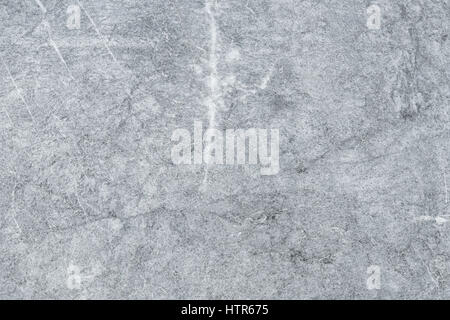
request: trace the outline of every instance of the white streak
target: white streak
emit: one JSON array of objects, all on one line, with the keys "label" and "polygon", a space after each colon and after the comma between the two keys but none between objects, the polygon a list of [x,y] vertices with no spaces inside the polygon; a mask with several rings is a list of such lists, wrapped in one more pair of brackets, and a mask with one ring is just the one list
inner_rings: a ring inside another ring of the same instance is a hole
[{"label": "white streak", "polygon": [[249,7],[248,3],[250,2],[248,0],[246,4],[246,9],[247,9],[254,15],[256,15],[255,11]]},{"label": "white streak", "polygon": [[60,51],[58,47],[51,37],[50,30],[48,32],[49,40],[49,44],[53,47],[57,54],[59,58],[65,67],[69,75],[72,80],[75,80],[69,68]]},{"label": "white streak", "polygon": [[448,190],[447,183],[446,174],[444,171],[444,179],[445,195],[445,202],[447,205],[448,201]]},{"label": "white streak", "polygon": [[31,118],[34,123],[34,118],[30,110],[30,108],[28,104],[24,98],[13,77],[9,69],[2,58],[0,56],[0,60],[1,60],[4,67],[7,71],[10,78],[23,103],[24,103]]},{"label": "white streak", "polygon": [[427,271],[431,279],[437,288],[438,286],[439,288],[439,284],[438,282],[433,276],[428,266],[429,265],[425,265]]},{"label": "white streak", "polygon": [[443,215],[441,216],[435,216],[437,217],[429,216],[420,216],[416,218],[415,217],[415,221],[433,221],[438,225],[442,225],[448,222],[449,222],[449,220],[443,217],[448,217],[448,215]]},{"label": "white streak", "polygon": [[4,111],[6,114],[12,126],[14,126],[14,124],[5,106],[4,107]]},{"label": "white streak", "polygon": [[40,0],[35,0],[36,3],[40,8],[43,14],[46,14],[47,12],[46,8],[44,6]]},{"label": "white streak", "polygon": [[22,232],[22,230],[19,225],[16,219],[16,213],[17,215],[15,208],[15,203],[16,199],[15,192],[17,185],[17,173],[15,173],[15,184],[13,188],[12,195],[12,204],[11,204],[13,211],[13,219],[17,228],[18,228],[20,235]]},{"label": "white streak", "polygon": [[117,60],[111,50],[106,41],[100,32],[95,23],[87,11],[79,0],[77,0],[77,1],[79,5],[83,10],[88,18],[90,22],[94,28],[98,36],[99,36],[108,52],[114,61],[115,62],[117,63]]},{"label": "white streak", "polygon": [[77,200],[79,204],[79,205],[81,208],[83,212],[86,217],[88,216],[82,204],[81,203],[80,199],[79,198],[78,190],[77,189],[76,196]]},{"label": "white streak", "polygon": [[[93,20],[90,15],[79,0],[76,1],[83,10],[88,18],[90,22],[94,28],[97,34],[101,40],[104,46],[115,63],[121,68],[121,66],[118,62],[115,56],[111,50],[106,40],[100,32],[97,26]],[[131,99],[133,98],[129,92],[127,91],[126,90],[126,95]]]},{"label": "white streak", "polygon": [[[59,58],[62,62],[66,68],[70,77],[74,80],[73,76],[72,75],[68,66],[55,42],[53,40],[51,36],[50,27],[49,23],[44,19],[44,23],[47,29],[49,40],[50,45],[53,47],[57,54]],[[40,0],[35,0],[36,3],[40,8],[43,14],[46,14],[47,12],[46,8],[45,7]]]},{"label": "white streak", "polygon": [[14,215],[13,218],[13,219],[17,228],[18,228],[20,235],[22,232],[22,230],[19,225]]},{"label": "white streak", "polygon": [[218,62],[218,53],[217,55],[218,40],[217,25],[215,17],[215,12],[217,5],[215,0],[206,0],[205,9],[208,15],[210,24],[210,36],[209,59],[208,63],[210,71],[207,83],[210,91],[210,96],[208,100],[208,109],[210,124],[210,128],[215,127],[215,122],[216,110],[218,106],[223,106],[222,94],[220,87],[220,81],[217,68]]},{"label": "white streak", "polygon": [[[61,136],[65,139],[68,137],[62,133],[58,126],[56,126],[56,129]],[[60,124],[61,121],[56,115],[52,114],[52,115],[57,122],[57,125]]]},{"label": "white streak", "polygon": [[[217,25],[215,16],[215,12],[217,9],[217,5],[216,0],[205,0],[205,10],[208,16],[209,20],[210,41],[209,48],[209,56],[208,65],[210,73],[207,82],[210,94],[206,101],[208,106],[209,124],[209,128],[215,128],[216,124],[216,112],[218,107],[223,107],[224,105],[220,84],[220,79],[217,68],[218,62],[218,55],[217,51],[218,47],[218,38]],[[208,176],[208,166],[206,167],[203,183],[201,190],[204,190]],[[209,156],[210,151],[209,148],[205,148],[204,152],[204,156]]]},{"label": "white streak", "polygon": [[273,67],[264,77],[262,80],[260,85],[259,86],[260,89],[262,90],[266,89],[267,85],[269,82],[271,78],[273,71]]}]

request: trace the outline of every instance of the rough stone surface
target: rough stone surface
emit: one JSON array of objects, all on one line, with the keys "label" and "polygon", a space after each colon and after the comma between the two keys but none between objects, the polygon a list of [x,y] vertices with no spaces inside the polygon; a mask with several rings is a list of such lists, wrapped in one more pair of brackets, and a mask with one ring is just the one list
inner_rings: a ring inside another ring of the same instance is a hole
[{"label": "rough stone surface", "polygon": [[[450,276],[449,145],[450,8],[447,0],[362,1],[358,0],[149,0],[0,0],[0,299],[243,299],[437,299],[450,298]],[[171,158],[171,134],[177,127],[192,130],[194,121],[202,121],[207,128],[213,114],[216,128],[278,128],[280,132],[280,173],[262,177],[258,166],[173,165]],[[369,30],[366,9],[374,2],[381,8],[381,29]],[[68,5],[81,6],[80,30],[67,28]],[[380,266],[380,288],[368,290],[369,266]]]}]

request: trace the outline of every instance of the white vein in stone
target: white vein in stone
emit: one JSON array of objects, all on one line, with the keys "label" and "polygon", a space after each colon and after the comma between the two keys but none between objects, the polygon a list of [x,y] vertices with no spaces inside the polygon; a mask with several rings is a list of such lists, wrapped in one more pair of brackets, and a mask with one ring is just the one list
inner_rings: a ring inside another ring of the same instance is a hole
[{"label": "white vein in stone", "polygon": [[100,32],[97,26],[93,20],[90,15],[79,0],[76,1],[83,10],[88,18],[90,22],[94,28],[98,36],[99,36],[108,52],[114,61],[115,62],[117,63],[117,59],[116,58],[109,47],[107,42],[104,38],[102,34]]},{"label": "white vein in stone", "polygon": [[443,217],[448,217],[448,215],[436,216],[437,217],[423,215],[416,218],[414,219],[417,221],[435,221],[437,225],[442,225],[450,221],[446,218]]},{"label": "white vein in stone", "polygon": [[272,76],[273,72],[273,68],[270,69],[270,70],[263,78],[260,85],[259,86],[260,89],[262,90],[266,89],[269,82]]},{"label": "white vein in stone", "polygon": [[446,174],[445,171],[443,176],[444,178],[445,197],[445,202],[447,205],[448,201],[448,188],[447,183]]},{"label": "white vein in stone", "polygon": [[14,126],[14,124],[12,120],[6,107],[4,105],[3,107],[4,111],[6,114],[12,126]]},{"label": "white vein in stone", "polygon": [[[69,68],[58,47],[54,41],[51,36],[50,30],[48,30],[49,42],[49,44],[53,47],[59,58],[65,67],[69,75],[72,80],[75,80]],[[49,26],[48,26],[49,28],[51,27]]]},{"label": "white vein in stone", "polygon": [[36,3],[40,8],[43,14],[46,14],[47,12],[47,11],[45,7],[40,0],[35,0]]},{"label": "white vein in stone", "polygon": [[[218,107],[223,107],[224,105],[220,84],[220,78],[218,72],[218,37],[217,24],[215,16],[217,8],[216,0],[205,0],[205,10],[209,19],[209,30],[210,34],[209,45],[209,60],[208,58],[209,75],[207,79],[207,83],[209,90],[209,95],[206,100],[208,108],[209,124],[209,128],[216,128],[216,115]],[[207,167],[205,173],[202,187],[204,188],[207,181],[209,168]],[[204,156],[208,157],[210,153],[209,147],[205,148]]]},{"label": "white vein in stone", "polygon": [[10,78],[20,98],[25,105],[28,112],[33,122],[34,122],[34,117],[32,113],[31,112],[30,107],[23,96],[18,86],[17,85],[15,80],[10,71],[8,67],[5,63],[2,57],[0,59]]}]

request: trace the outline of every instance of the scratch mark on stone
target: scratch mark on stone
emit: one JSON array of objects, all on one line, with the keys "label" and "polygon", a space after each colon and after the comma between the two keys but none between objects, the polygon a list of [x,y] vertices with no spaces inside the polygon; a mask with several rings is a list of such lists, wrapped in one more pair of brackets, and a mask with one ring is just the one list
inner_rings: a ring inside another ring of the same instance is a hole
[{"label": "scratch mark on stone", "polygon": [[[62,63],[63,63],[68,73],[72,80],[74,80],[70,70],[59,49],[55,42],[53,40],[51,34],[51,28],[49,23],[45,18],[43,22],[45,24],[44,25],[47,30],[49,40],[49,44],[53,47]],[[35,0],[35,1],[40,8],[43,14],[44,14],[48,13],[45,7],[41,2],[40,0]]]},{"label": "scratch mark on stone", "polygon": [[[109,46],[107,41],[100,32],[97,26],[92,18],[81,2],[77,0],[77,2],[82,9],[84,11],[90,22],[94,28],[98,36],[101,40],[102,41],[104,46],[115,63],[121,68],[123,68],[122,67],[116,58]],[[131,99],[133,98],[130,92],[126,91],[125,90],[125,94]]]},{"label": "scratch mark on stone", "polygon": [[77,0],[77,1],[79,5],[83,10],[88,18],[90,22],[94,28],[97,34],[102,41],[105,47],[110,55],[114,61],[115,62],[117,63],[117,60],[113,53],[108,45],[106,40],[100,32],[97,26],[93,20],[90,15],[79,0]]},{"label": "scratch mark on stone", "polygon": [[22,234],[22,230],[19,225],[17,221],[15,216],[13,216],[13,221],[14,219],[15,224],[19,231],[19,234]]},{"label": "scratch mark on stone", "polygon": [[19,225],[16,219],[16,215],[17,213],[15,209],[15,205],[16,199],[15,191],[17,186],[17,173],[15,173],[15,182],[12,193],[12,204],[11,204],[13,212],[13,219],[15,224],[18,229],[20,234],[22,234],[22,230]]},{"label": "scratch mark on stone", "polygon": [[31,112],[28,104],[22,94],[19,88],[16,83],[16,82],[11,73],[9,69],[2,58],[0,56],[0,60],[1,60],[4,67],[7,71],[10,78],[15,88],[18,93],[20,98],[25,105],[28,112],[34,124],[34,121],[35,123],[34,117]]},{"label": "scratch mark on stone", "polygon": [[3,105],[4,111],[6,114],[12,126],[14,126],[14,124],[9,114],[9,112],[8,112],[6,107],[4,106]]},{"label": "scratch mark on stone", "polygon": [[50,30],[50,26],[48,25],[49,30],[48,31],[49,40],[48,40],[50,45],[53,47],[57,54],[59,58],[65,67],[69,75],[72,80],[75,80],[67,64],[60,51],[58,47],[54,41],[51,36]]},{"label": "scratch mark on stone", "polygon": [[81,203],[80,199],[79,198],[78,187],[76,193],[77,200],[79,204],[79,205],[81,208],[83,212],[86,217],[88,216],[82,204]]}]

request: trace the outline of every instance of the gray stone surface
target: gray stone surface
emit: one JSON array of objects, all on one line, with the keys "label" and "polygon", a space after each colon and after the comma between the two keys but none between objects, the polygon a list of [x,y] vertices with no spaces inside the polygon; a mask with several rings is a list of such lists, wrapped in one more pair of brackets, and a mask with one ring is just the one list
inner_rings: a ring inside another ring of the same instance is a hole
[{"label": "gray stone surface", "polygon": [[[0,299],[138,299],[185,298],[194,299],[259,298],[282,299],[450,299],[449,123],[450,7],[446,0],[363,1],[359,0],[195,0],[82,0],[0,0]],[[258,166],[174,165],[170,159],[172,132],[177,128],[192,129],[195,120],[208,126],[213,113],[216,128],[278,128],[280,132],[280,173],[261,177]],[[381,9],[381,29],[368,30],[366,9],[375,2]],[[81,5],[80,30],[66,27],[68,5]],[[369,266],[380,266],[380,286],[374,289],[367,284]]]}]

